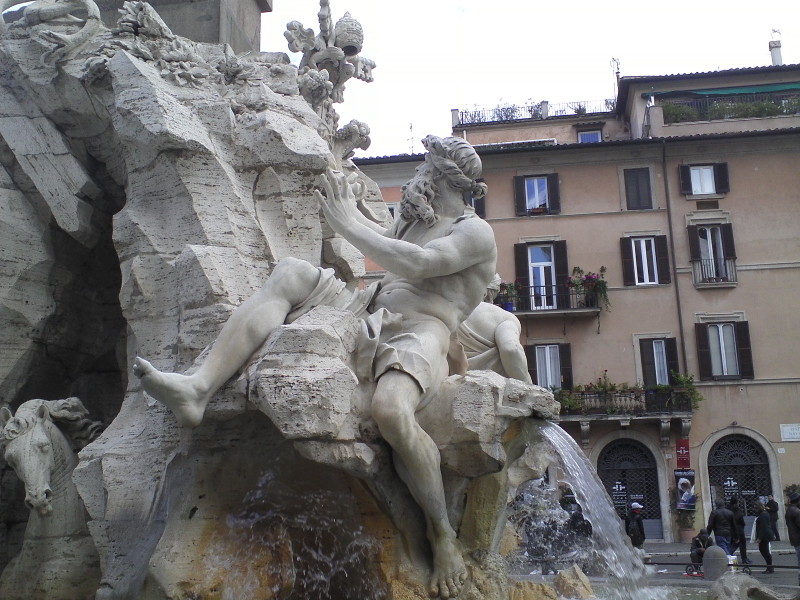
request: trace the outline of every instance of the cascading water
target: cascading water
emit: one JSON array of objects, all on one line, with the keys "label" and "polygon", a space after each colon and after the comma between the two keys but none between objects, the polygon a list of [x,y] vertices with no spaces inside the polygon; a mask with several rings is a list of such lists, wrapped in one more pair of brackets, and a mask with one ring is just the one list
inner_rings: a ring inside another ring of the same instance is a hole
[{"label": "cascading water", "polygon": [[[545,555],[536,558],[535,551],[528,553],[544,575],[552,565],[551,559],[579,564],[587,574],[605,576],[607,583],[600,585],[599,596],[605,600],[672,600],[681,592],[666,588],[648,587],[648,569],[631,545],[623,526],[594,468],[576,442],[558,424],[542,421],[538,425],[542,436],[549,442],[556,454],[563,478],[559,481],[569,486],[583,512],[571,515],[558,505],[558,492],[545,485],[528,486],[524,490],[522,502],[528,502],[536,518],[528,533],[533,541],[546,549]],[[550,535],[552,539],[536,540],[537,535]],[[582,528],[583,517],[591,524]],[[559,550],[566,550],[567,554],[558,555]]]},{"label": "cascading water", "polygon": [[594,468],[572,437],[556,424],[544,421],[540,425],[540,430],[545,438],[551,443],[558,456],[565,483],[571,487],[578,503],[582,508],[584,516],[592,525],[595,544],[602,544],[602,548],[597,548],[606,559],[608,572],[611,577],[637,585],[643,583],[648,571],[630,544],[621,522]]}]

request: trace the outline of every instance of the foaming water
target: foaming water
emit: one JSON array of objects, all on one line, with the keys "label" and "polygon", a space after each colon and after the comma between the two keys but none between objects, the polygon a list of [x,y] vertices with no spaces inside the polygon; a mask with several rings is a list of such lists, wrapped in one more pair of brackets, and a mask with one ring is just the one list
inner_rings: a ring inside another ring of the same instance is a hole
[{"label": "foaming water", "polygon": [[585,517],[592,525],[593,556],[603,562],[609,578],[605,598],[617,600],[639,600],[644,597],[656,599],[660,596],[642,595],[647,582],[647,569],[631,545],[623,526],[594,468],[576,442],[560,426],[543,420],[539,426],[543,436],[550,442],[558,456],[565,483],[572,489]]},{"label": "foaming water", "polygon": [[294,599],[337,600],[384,600],[387,596],[386,585],[374,575],[374,565],[379,549],[377,541],[359,525],[353,515],[353,506],[343,505],[343,490],[334,488],[317,488],[297,483],[277,466],[262,473],[257,485],[243,500],[241,510],[228,515],[223,530],[212,543],[209,554],[223,563],[224,578],[222,600],[237,600],[282,597]]}]

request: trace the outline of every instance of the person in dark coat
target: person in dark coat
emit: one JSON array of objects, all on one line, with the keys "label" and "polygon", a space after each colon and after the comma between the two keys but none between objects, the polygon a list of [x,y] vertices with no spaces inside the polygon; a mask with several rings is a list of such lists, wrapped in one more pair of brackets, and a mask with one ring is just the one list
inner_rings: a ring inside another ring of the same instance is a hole
[{"label": "person in dark coat", "polygon": [[[798,567],[800,567],[800,505],[800,493],[796,492],[789,496],[789,505],[786,510],[785,514],[785,518],[789,536],[789,542],[795,549],[797,559]],[[800,585],[800,571],[798,584]]]},{"label": "person in dark coat", "polygon": [[732,540],[731,549],[733,554],[738,547],[742,564],[752,564],[752,562],[747,556],[747,537],[745,533],[745,525],[744,512],[740,506],[738,497],[736,496],[731,498],[728,508],[733,512],[734,518],[734,534]]},{"label": "person in dark coat", "polygon": [[645,538],[643,519],[641,512],[644,506],[637,502],[633,502],[630,510],[626,519],[626,531],[631,540],[632,545],[636,548],[642,549]]},{"label": "person in dark coat", "polygon": [[710,513],[708,523],[706,528],[709,534],[714,534],[716,544],[725,551],[727,555],[732,555],[731,541],[735,533],[734,518],[733,512],[726,508],[722,499],[715,500],[715,509]]},{"label": "person in dark coat", "polygon": [[755,507],[757,516],[755,523],[755,536],[758,543],[758,548],[760,553],[764,559],[766,564],[766,569],[761,573],[766,574],[774,573],[772,562],[772,556],[770,550],[770,542],[774,540],[774,536],[772,524],[769,513],[761,502],[756,502]]},{"label": "person in dark coat", "polygon": [[690,559],[697,570],[701,567],[704,553],[707,548],[714,545],[714,541],[709,535],[706,529],[701,529],[698,535],[692,539],[690,549]]},{"label": "person in dark coat", "polygon": [[778,530],[777,524],[779,516],[779,506],[773,495],[769,495],[767,503],[764,505],[769,515],[774,535],[774,541],[780,541],[780,536]]}]

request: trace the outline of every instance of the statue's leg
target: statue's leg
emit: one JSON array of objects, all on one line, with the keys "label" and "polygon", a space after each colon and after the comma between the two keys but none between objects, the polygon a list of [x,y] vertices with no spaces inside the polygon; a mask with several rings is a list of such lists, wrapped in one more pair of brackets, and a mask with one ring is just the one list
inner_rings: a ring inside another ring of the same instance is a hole
[{"label": "statue's leg", "polygon": [[456,534],[449,522],[440,467],[440,455],[435,443],[416,421],[415,411],[421,399],[421,391],[416,381],[408,374],[394,370],[383,374],[378,381],[372,404],[372,415],[379,427],[381,434],[392,447],[398,472],[426,516],[428,535],[434,557],[433,572],[430,584],[431,595],[447,598],[457,598],[466,577],[466,569],[456,538]]},{"label": "statue's leg", "polygon": [[172,373],[162,373],[145,360],[137,357],[133,369],[134,373],[141,378],[143,387],[147,393],[169,407],[182,425],[193,427],[200,423],[207,403],[216,391],[241,368],[264,342],[274,329],[283,324],[292,307],[299,305],[312,293],[319,279],[319,270],[306,261],[289,258],[280,261],[263,287],[234,311],[211,348],[205,360],[196,372],[189,376]]}]

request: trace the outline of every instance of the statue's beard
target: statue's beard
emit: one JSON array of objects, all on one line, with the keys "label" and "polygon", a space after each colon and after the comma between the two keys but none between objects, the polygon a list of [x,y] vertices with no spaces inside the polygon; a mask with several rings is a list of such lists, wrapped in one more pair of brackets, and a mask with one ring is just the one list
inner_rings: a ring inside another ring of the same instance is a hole
[{"label": "statue's beard", "polygon": [[432,226],[438,219],[431,205],[432,200],[438,191],[437,187],[429,177],[417,174],[413,179],[402,188],[402,197],[400,207],[401,216],[407,220],[423,220],[427,226]]}]

